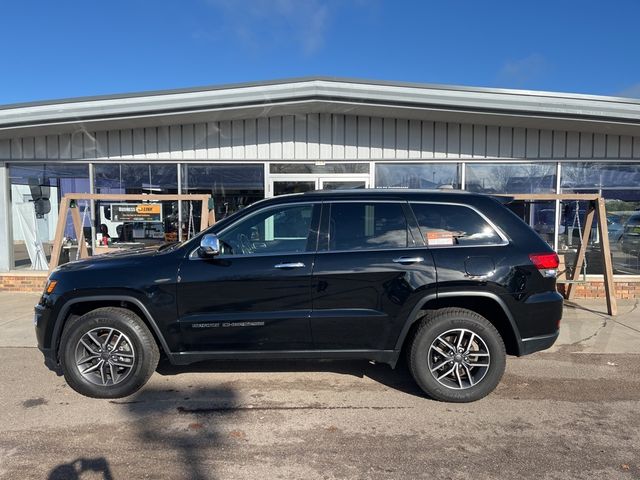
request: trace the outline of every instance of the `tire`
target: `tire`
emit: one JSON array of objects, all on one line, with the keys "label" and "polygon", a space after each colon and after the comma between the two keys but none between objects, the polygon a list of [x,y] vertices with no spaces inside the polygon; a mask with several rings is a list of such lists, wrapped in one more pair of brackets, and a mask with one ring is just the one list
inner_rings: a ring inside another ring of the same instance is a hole
[{"label": "tire", "polygon": [[[407,352],[409,368],[415,380],[425,393],[435,400],[460,403],[476,401],[484,397],[494,390],[500,381],[505,370],[506,356],[504,343],[498,331],[487,319],[472,311],[460,308],[444,308],[425,315],[419,322]],[[464,353],[456,349],[455,354],[450,356],[451,350],[442,340],[446,341],[450,346],[463,348]],[[462,335],[462,344],[457,342]]]},{"label": "tire", "polygon": [[159,360],[159,349],[152,334],[142,320],[133,312],[124,308],[104,307],[89,312],[83,316],[74,318],[68,321],[63,331],[60,349],[60,359],[65,379],[76,392],[89,397],[98,398],[119,398],[128,396],[139,390],[148,380],[155,370]]}]

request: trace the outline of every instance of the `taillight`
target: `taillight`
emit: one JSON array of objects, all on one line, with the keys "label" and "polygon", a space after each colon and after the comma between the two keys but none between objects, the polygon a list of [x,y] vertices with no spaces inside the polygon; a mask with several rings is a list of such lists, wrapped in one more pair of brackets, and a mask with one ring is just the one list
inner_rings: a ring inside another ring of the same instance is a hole
[{"label": "taillight", "polygon": [[542,253],[530,254],[529,257],[531,261],[538,270],[546,277],[555,277],[557,274],[557,269],[559,265],[559,259],[558,255],[554,252],[550,253]]}]

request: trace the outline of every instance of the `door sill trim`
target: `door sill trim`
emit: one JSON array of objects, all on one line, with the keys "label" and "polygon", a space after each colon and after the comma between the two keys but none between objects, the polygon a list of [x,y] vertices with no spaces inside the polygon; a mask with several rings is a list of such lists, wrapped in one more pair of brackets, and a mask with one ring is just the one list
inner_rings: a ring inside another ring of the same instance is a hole
[{"label": "door sill trim", "polygon": [[168,355],[170,362],[175,365],[186,365],[198,362],[210,360],[250,360],[265,359],[269,360],[292,359],[365,359],[388,364],[394,367],[400,352],[393,350],[380,350],[356,349],[354,350],[260,350],[238,351],[213,351],[191,352],[182,352],[172,353]]}]

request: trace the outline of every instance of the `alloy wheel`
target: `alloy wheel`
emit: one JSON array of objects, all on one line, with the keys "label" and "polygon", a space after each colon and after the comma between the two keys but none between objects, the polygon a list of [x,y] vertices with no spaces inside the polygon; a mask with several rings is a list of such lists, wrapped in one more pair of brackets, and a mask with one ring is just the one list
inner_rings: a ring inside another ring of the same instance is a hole
[{"label": "alloy wheel", "polygon": [[136,358],[132,342],[125,334],[114,328],[98,327],[84,334],[77,343],[75,351],[75,362],[79,372],[87,381],[100,386],[110,386],[118,384],[125,380],[132,372],[136,363]]},{"label": "alloy wheel", "polygon": [[428,366],[433,377],[442,385],[451,389],[462,390],[470,388],[478,384],[486,375],[490,366],[490,354],[486,342],[476,333],[468,329],[460,328],[450,330],[438,336],[431,344],[428,354]]}]

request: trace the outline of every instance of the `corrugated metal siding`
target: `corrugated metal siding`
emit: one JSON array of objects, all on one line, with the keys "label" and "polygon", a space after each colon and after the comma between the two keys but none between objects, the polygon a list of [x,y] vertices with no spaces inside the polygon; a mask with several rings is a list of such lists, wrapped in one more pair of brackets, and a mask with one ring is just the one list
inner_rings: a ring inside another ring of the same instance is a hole
[{"label": "corrugated metal siding", "polygon": [[474,159],[502,157],[508,159],[603,159],[607,158],[640,159],[640,137],[492,126],[315,113],[310,114],[156,127],[42,136],[0,140],[0,160],[65,160],[69,159],[106,160],[191,160],[196,159],[227,160],[332,160],[427,159]]}]

